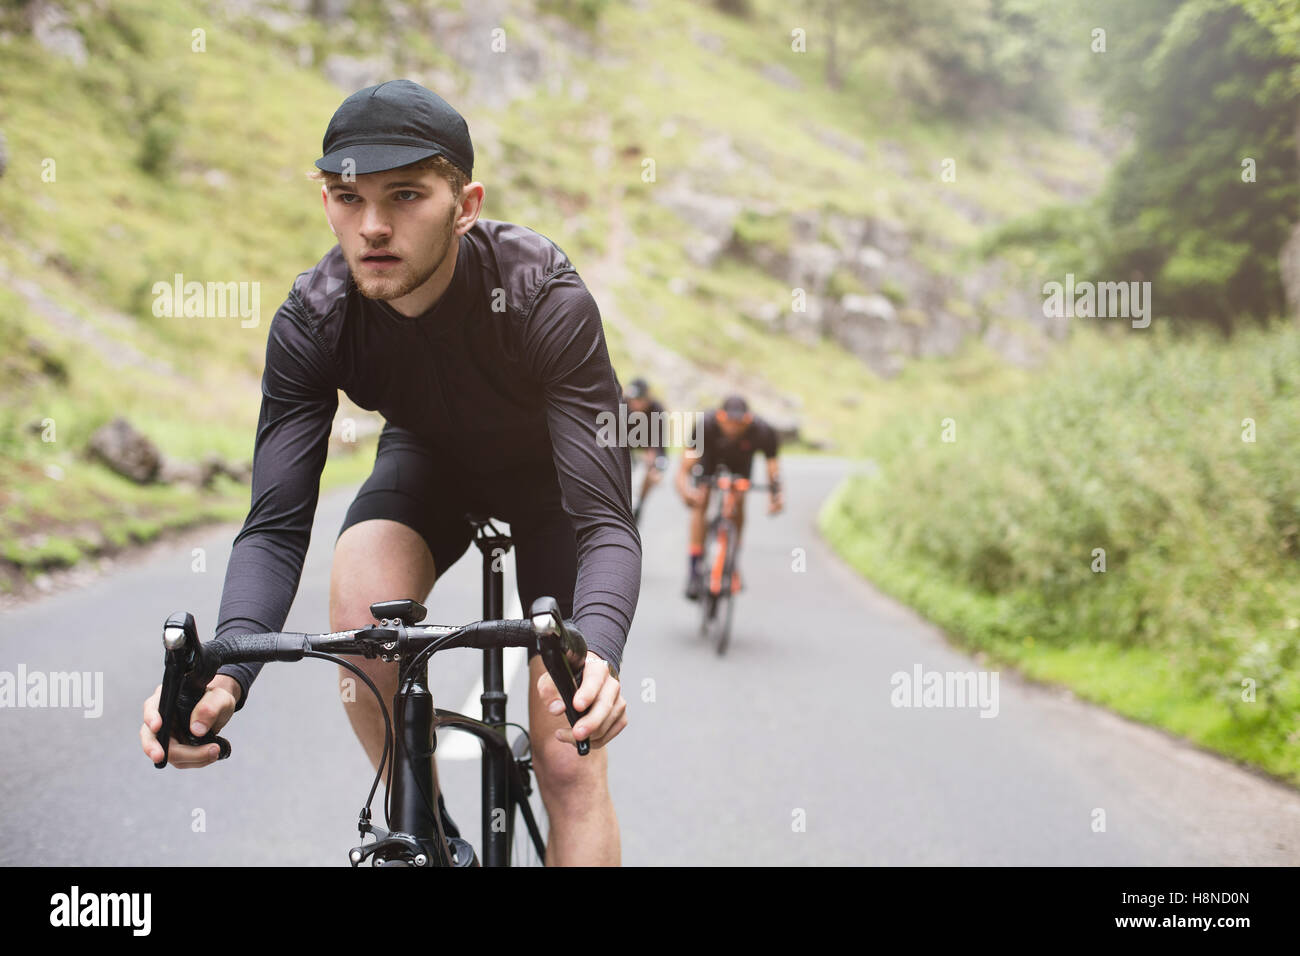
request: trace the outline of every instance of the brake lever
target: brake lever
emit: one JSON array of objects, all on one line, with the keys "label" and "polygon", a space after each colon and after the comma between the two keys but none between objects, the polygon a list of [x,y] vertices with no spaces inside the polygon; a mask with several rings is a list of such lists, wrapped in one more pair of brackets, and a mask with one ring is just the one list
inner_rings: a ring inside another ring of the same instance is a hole
[{"label": "brake lever", "polygon": [[[558,637],[544,642],[550,646],[540,651],[547,669],[551,674],[565,706],[565,712],[571,727],[590,710],[579,713],[574,706],[574,698],[577,688],[580,684],[584,668],[579,668],[578,675],[574,675],[567,656],[553,644],[558,641]],[[590,740],[575,741],[579,755],[586,756],[590,751]],[[558,672],[561,679],[554,679]]]},{"label": "brake lever", "polygon": [[[585,667],[579,667],[576,679],[563,647],[562,630],[565,625],[560,615],[558,605],[553,598],[542,597],[534,601],[530,614],[535,630],[538,651],[564,703],[566,716],[571,727],[591,710],[580,713],[574,707],[574,697]],[[579,755],[586,756],[590,751],[590,740],[575,741]],[[550,618],[545,624],[540,623],[543,618]]]},{"label": "brake lever", "polygon": [[159,703],[159,712],[161,719],[161,725],[157,737],[163,752],[162,759],[153,765],[158,769],[167,767],[172,728],[179,689],[179,664],[176,659],[178,652],[168,649],[165,653],[164,674]]},{"label": "brake lever", "polygon": [[196,683],[191,673],[201,656],[196,624],[192,614],[179,611],[169,617],[164,627],[164,645],[165,649],[164,676],[159,705],[161,724],[157,737],[163,750],[163,760],[154,763],[157,769],[164,769],[168,763],[170,742],[173,737],[182,745],[199,747],[215,743],[219,748],[218,760],[229,758],[231,751],[230,743],[210,730],[202,737],[195,737],[189,729],[189,717],[206,690],[206,683]]}]

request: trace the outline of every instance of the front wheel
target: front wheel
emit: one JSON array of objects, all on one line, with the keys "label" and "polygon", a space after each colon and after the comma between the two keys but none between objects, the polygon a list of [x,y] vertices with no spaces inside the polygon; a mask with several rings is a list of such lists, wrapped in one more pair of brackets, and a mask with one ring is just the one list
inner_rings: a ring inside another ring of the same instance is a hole
[{"label": "front wheel", "polygon": [[[507,841],[507,866],[545,866],[548,820],[535,786],[531,782],[531,742],[528,733],[521,733],[513,743],[512,750],[517,772],[508,790],[506,811]],[[531,797],[523,791],[524,786],[533,791]]]},{"label": "front wheel", "polygon": [[732,592],[732,571],[735,559],[734,538],[734,526],[724,518],[711,528],[704,568],[704,597],[705,606],[701,635],[710,638],[718,654],[722,654],[729,638],[731,611],[734,604],[734,596]]},{"label": "front wheel", "polygon": [[708,637],[710,625],[716,614],[716,597],[707,590],[707,584],[705,584],[700,597],[701,609],[701,617],[699,633],[701,637]]},{"label": "front wheel", "polygon": [[712,588],[713,567],[722,557],[720,549],[724,544],[726,538],[719,533],[719,526],[716,522],[707,527],[704,548],[700,560],[700,572],[697,578],[697,584],[701,613],[699,633],[700,637],[708,637],[711,624],[716,616],[718,605],[718,595]]},{"label": "front wheel", "polygon": [[721,620],[716,629],[715,649],[718,656],[724,655],[730,639],[735,605],[735,595],[729,591],[717,599],[724,604],[721,614]]},{"label": "front wheel", "polygon": [[721,621],[717,628],[717,632],[715,648],[719,656],[724,655],[730,639],[734,612],[736,601],[736,595],[733,589],[733,576],[735,561],[735,549],[728,547],[722,577],[722,583],[721,592],[717,599],[724,604],[721,615]]}]

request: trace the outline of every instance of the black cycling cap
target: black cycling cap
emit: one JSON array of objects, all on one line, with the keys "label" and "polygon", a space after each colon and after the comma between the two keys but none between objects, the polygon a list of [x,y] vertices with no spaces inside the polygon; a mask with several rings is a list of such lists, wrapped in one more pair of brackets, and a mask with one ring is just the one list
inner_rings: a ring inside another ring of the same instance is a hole
[{"label": "black cycling cap", "polygon": [[745,399],[739,395],[732,394],[725,399],[721,407],[728,417],[733,420],[741,420],[750,409]]},{"label": "black cycling cap", "polygon": [[628,399],[639,399],[645,397],[649,391],[649,387],[647,382],[644,378],[638,377],[631,380],[624,389],[624,397]]},{"label": "black cycling cap", "polygon": [[435,93],[409,80],[393,80],[363,89],[347,97],[333,115],[323,139],[323,156],[314,164],[323,171],[359,175],[393,169],[436,155],[442,155],[469,176],[473,166],[473,149],[466,121],[453,107]]}]

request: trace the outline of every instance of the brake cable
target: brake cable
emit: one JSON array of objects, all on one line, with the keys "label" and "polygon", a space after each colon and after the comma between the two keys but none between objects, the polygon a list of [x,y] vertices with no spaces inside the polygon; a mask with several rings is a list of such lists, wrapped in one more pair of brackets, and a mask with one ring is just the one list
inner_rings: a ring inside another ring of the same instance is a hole
[{"label": "brake cable", "polygon": [[[389,768],[391,781],[391,764],[389,757],[393,747],[394,733],[388,710],[378,689],[372,680],[359,668],[349,661],[335,655],[314,651],[306,651],[303,656],[316,658],[333,662],[359,676],[375,696],[385,720],[385,742],[380,762],[361,815],[364,820],[369,821],[371,815],[370,808],[386,764]],[[385,826],[389,827],[389,806],[386,792],[384,809],[385,817]]]}]

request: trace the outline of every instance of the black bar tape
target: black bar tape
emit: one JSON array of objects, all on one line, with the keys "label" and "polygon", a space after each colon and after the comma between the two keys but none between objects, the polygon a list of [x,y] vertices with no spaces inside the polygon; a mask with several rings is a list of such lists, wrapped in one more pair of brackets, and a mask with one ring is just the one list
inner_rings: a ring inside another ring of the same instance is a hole
[{"label": "black bar tape", "polygon": [[257,634],[229,635],[216,639],[203,647],[208,659],[204,662],[212,667],[213,674],[220,667],[230,663],[245,663],[301,660],[305,652],[310,649],[309,638],[305,634],[289,632],[284,633],[275,632]]}]

